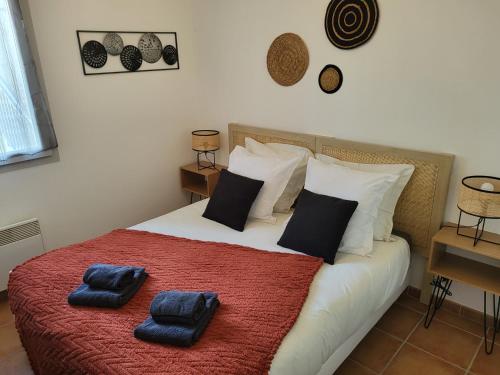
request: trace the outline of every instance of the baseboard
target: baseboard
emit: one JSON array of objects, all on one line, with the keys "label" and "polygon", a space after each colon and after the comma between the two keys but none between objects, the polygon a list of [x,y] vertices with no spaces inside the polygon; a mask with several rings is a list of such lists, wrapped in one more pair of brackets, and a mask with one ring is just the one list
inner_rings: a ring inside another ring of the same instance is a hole
[{"label": "baseboard", "polygon": [[[442,308],[462,317],[471,320],[481,323],[483,322],[483,312],[478,311],[450,300],[445,299]],[[419,299],[421,294],[421,290],[410,285],[405,292],[412,297]]]}]

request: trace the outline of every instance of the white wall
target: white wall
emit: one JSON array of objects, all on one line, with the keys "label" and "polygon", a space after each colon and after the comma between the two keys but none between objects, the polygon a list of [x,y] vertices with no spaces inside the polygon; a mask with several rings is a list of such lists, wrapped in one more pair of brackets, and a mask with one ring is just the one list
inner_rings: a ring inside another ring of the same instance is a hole
[{"label": "white wall", "polygon": [[[472,1],[464,0],[379,0],[380,20],[376,33],[369,43],[355,50],[343,51],[332,46],[324,33],[323,20],[328,1],[278,0],[245,1],[241,0],[84,0],[27,0],[30,6],[46,87],[59,142],[59,161],[33,166],[0,169],[0,226],[31,217],[39,217],[49,248],[85,239],[117,227],[125,227],[181,206],[186,200],[179,188],[178,166],[193,159],[189,146],[189,131],[199,127],[220,129],[225,136],[230,121],[416,149],[453,153],[457,156],[445,218],[456,221],[457,187],[462,176],[478,173],[498,175],[499,117],[500,48],[496,39],[500,2],[493,0]],[[180,71],[86,77],[82,75],[75,33],[77,28],[137,30],[174,30],[178,32],[182,67]],[[310,67],[303,80],[291,88],[279,87],[269,76],[266,69],[267,48],[275,37],[284,32],[295,32],[302,36],[310,50]],[[344,74],[344,86],[334,95],[323,94],[317,86],[317,77],[322,67],[330,62],[340,66]],[[476,308],[481,308],[481,293],[459,285],[453,298]],[[415,259],[413,283],[418,286],[423,267],[422,259]],[[227,143],[219,156],[227,158]]]},{"label": "white wall", "polygon": [[[462,176],[473,174],[499,175],[500,111],[499,101],[500,65],[500,49],[497,39],[500,2],[493,0],[472,1],[464,0],[379,0],[380,20],[374,37],[362,47],[348,51],[339,50],[330,43],[324,31],[324,14],[329,1],[277,0],[256,1],[230,0],[198,1],[195,9],[197,51],[206,99],[206,126],[226,130],[226,124],[230,121],[402,147],[456,154],[456,159],[446,211],[446,219],[456,221],[457,187]],[[273,39],[284,32],[295,32],[302,36],[309,48],[310,67],[303,80],[293,87],[285,88],[274,83],[266,71],[266,53]],[[318,88],[317,77],[323,66],[330,63],[336,64],[344,71],[344,85],[335,95],[326,95]],[[453,299],[479,309],[482,305],[482,293],[459,285]],[[422,260],[416,259],[413,281],[417,286],[423,267]]]},{"label": "white wall", "polygon": [[[126,227],[179,207],[186,199],[179,187],[178,166],[192,160],[189,130],[197,126],[193,106],[196,101],[196,67],[194,57],[192,7],[191,0],[149,0],[145,1],[119,0],[28,0],[48,98],[59,144],[59,161],[26,164],[0,169],[0,226],[33,217],[39,217],[48,249],[93,237],[117,227]],[[182,70],[83,77],[76,36],[76,29],[148,31],[177,31]]]}]

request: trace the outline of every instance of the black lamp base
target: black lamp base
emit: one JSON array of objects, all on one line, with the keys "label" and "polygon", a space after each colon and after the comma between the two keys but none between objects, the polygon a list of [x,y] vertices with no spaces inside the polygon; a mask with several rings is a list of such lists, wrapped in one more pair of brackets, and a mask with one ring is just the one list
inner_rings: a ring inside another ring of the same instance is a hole
[{"label": "black lamp base", "polygon": [[[462,213],[467,213],[459,208],[460,213],[457,228],[457,235],[473,239],[474,241],[474,247],[481,241],[497,245],[500,245],[500,243],[495,242],[487,240],[482,238],[487,218],[486,217],[482,217],[471,215],[477,217],[478,220],[476,225],[470,226],[465,226],[461,225]],[[474,236],[459,232],[461,228],[475,228],[475,232]]]},{"label": "black lamp base", "polygon": [[[211,151],[198,151],[197,154],[197,162],[198,170],[211,169],[217,169],[216,166],[215,152]],[[202,154],[203,155],[205,160],[201,160],[201,159]]]}]

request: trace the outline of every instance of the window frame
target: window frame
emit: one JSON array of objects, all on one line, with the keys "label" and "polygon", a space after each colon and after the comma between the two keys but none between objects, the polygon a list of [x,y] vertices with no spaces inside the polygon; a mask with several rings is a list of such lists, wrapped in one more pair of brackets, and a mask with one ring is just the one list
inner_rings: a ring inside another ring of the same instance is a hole
[{"label": "window frame", "polygon": [[12,157],[4,161],[0,161],[0,168],[4,166],[7,166],[33,160],[49,157],[53,155],[55,150],[51,149],[49,150],[42,151],[40,152],[35,154],[29,155],[21,155]]},{"label": "window frame", "polygon": [[[50,107],[48,103],[47,93],[45,89],[43,74],[40,68],[40,60],[32,23],[30,10],[27,4],[22,0],[6,0],[12,2],[15,6],[16,11],[22,26],[23,34],[23,38],[25,38],[25,45],[31,58],[31,63],[34,70],[33,73],[35,76],[42,102],[44,103],[46,112],[49,120],[49,126],[53,136],[51,139],[51,146],[33,154],[23,154],[15,155],[5,160],[0,160],[0,168],[22,163],[50,157],[57,154],[58,146],[57,138],[55,134],[50,112]],[[38,110],[35,106],[34,111]]]}]

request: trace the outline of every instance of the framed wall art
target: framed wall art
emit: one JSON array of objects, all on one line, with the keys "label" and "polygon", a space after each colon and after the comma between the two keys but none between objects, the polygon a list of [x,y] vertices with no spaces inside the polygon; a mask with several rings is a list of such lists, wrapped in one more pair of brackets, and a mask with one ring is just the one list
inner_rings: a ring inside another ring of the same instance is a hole
[{"label": "framed wall art", "polygon": [[151,32],[129,31],[109,31],[77,30],[77,36],[83,71],[84,75],[92,75],[173,70],[180,70],[179,53],[176,32]]}]

